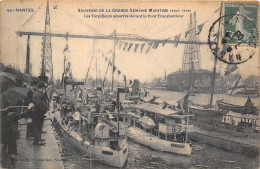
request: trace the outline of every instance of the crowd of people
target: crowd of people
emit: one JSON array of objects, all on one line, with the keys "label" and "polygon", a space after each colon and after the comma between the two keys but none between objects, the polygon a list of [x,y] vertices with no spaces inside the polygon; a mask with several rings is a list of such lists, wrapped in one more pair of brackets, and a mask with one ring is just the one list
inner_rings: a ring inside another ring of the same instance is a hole
[{"label": "crowd of people", "polygon": [[[18,120],[24,118],[27,123],[27,127],[26,138],[28,140],[34,140],[33,143],[35,145],[45,145],[46,143],[44,139],[40,136],[45,133],[42,131],[45,114],[49,108],[49,100],[47,96],[46,89],[46,83],[42,81],[36,81],[31,83],[32,84],[26,87],[30,89],[27,93],[27,97],[20,103],[14,108],[8,108],[8,104],[6,109],[1,109],[1,144],[2,148],[1,157],[1,168],[5,168],[7,164],[9,159],[10,159],[12,165],[16,164],[15,163],[15,159],[17,152],[17,145],[16,141],[20,136],[18,128]],[[0,103],[4,103],[3,97]]]},{"label": "crowd of people", "polygon": [[[81,129],[79,127],[82,122],[81,113],[82,113],[80,108],[75,108],[75,107],[72,101],[60,101],[60,104],[59,101],[57,101],[53,104],[55,104],[55,109],[54,107],[53,113],[57,112],[55,111],[60,111],[60,113],[62,120],[62,125],[64,124],[68,125],[69,129],[70,130],[75,129],[73,130],[77,131]],[[55,98],[54,100],[56,100]]]}]

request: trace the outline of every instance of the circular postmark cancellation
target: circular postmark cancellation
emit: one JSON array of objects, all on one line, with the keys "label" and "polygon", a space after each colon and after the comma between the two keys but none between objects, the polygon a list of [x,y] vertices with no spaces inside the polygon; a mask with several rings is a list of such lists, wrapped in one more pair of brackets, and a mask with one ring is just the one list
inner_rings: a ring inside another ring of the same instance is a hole
[{"label": "circular postmark cancellation", "polygon": [[245,15],[253,12],[243,10],[243,6],[239,5],[239,12],[232,14],[228,14],[221,17],[213,23],[209,30],[208,40],[209,46],[212,52],[217,59],[226,63],[231,64],[240,64],[245,62],[252,58],[255,53],[258,41],[257,18],[252,17]]}]

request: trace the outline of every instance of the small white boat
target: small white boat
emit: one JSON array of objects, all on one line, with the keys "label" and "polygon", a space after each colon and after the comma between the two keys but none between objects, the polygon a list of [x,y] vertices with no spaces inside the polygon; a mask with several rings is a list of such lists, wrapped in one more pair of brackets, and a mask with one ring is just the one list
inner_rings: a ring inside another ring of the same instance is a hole
[{"label": "small white boat", "polygon": [[139,118],[139,122],[143,128],[148,129],[153,129],[156,125],[152,119],[146,116],[143,116],[143,118],[142,116],[140,120]]},{"label": "small white boat", "polygon": [[157,137],[151,134],[146,132],[141,129],[134,127],[129,127],[128,130],[128,136],[138,143],[152,148],[153,149],[161,151],[167,152],[184,155],[191,155],[192,148],[191,147],[189,143],[181,143],[164,140]]},{"label": "small white boat", "polygon": [[126,113],[129,117],[130,116],[133,118],[140,119],[142,117],[132,112],[128,112]]}]

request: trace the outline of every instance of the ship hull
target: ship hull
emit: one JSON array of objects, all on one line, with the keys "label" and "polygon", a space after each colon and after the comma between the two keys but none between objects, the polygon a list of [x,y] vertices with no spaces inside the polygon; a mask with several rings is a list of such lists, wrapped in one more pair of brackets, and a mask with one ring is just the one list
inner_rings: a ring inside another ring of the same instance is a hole
[{"label": "ship hull", "polygon": [[242,113],[242,111],[244,107],[245,106],[240,106],[232,104],[226,103],[227,102],[218,101],[217,104],[218,108],[224,110],[231,111],[239,113]]},{"label": "ship hull", "polygon": [[194,105],[190,105],[189,108],[189,112],[195,115],[195,117],[199,119],[201,121],[209,121],[213,119],[216,120],[221,120],[223,116],[223,114],[221,114],[219,110],[215,110],[214,108],[206,108],[199,106]]},{"label": "ship hull", "polygon": [[59,113],[57,118],[57,113],[55,113],[55,117],[53,119],[55,128],[59,130],[70,144],[71,144],[77,149],[84,153],[86,157],[91,157],[89,158],[97,159],[101,162],[108,165],[119,168],[123,167],[126,164],[128,155],[128,147],[127,143],[119,150],[114,150],[109,147],[106,147],[96,146],[90,143],[90,141],[85,141],[74,132],[70,132],[70,133],[67,131],[66,126],[61,124],[61,118],[59,118]]},{"label": "ship hull", "polygon": [[136,142],[140,144],[144,145],[156,150],[172,153],[180,155],[190,156],[191,154],[192,149],[190,145],[191,144],[185,143],[173,142],[171,141],[163,140],[157,137],[138,128],[134,127],[129,127],[128,130],[128,136]]}]

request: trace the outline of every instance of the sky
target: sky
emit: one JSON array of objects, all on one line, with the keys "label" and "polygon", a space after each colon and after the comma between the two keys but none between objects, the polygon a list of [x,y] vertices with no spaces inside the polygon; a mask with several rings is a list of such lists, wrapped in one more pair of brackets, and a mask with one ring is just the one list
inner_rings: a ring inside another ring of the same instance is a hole
[{"label": "sky", "polygon": [[[196,11],[197,19],[197,25],[206,22],[199,36],[200,42],[207,42],[210,27],[219,17],[219,12],[213,13],[220,8],[220,3],[216,2],[115,2],[70,2],[50,1],[50,18],[51,32],[54,33],[86,35],[111,35],[115,29],[117,34],[132,35],[155,39],[165,39],[169,38],[174,39],[174,36],[181,34],[180,40],[185,40],[185,33],[188,29],[190,13]],[[1,8],[1,61],[7,65],[14,65],[22,71],[25,69],[26,47],[27,36],[17,36],[15,31],[21,31],[44,32],[46,1],[7,1],[2,3]],[[122,73],[121,75],[115,75],[115,79],[120,81],[123,79],[122,74],[125,74],[128,79],[138,79],[142,82],[149,81],[156,77],[164,77],[165,70],[167,74],[182,69],[182,60],[184,52],[184,45],[179,43],[176,48],[173,44],[167,43],[163,46],[160,44],[157,49],[150,49],[148,54],[141,53],[139,48],[135,53],[132,48],[130,51],[125,51],[116,47],[115,54],[116,54],[115,65]],[[52,50],[54,78],[60,78],[63,71],[63,67],[64,49],[67,42],[69,49],[67,53],[72,64],[72,70],[74,78],[85,78],[93,53],[96,53],[89,73],[91,77],[96,77],[96,70],[95,66],[96,62],[98,66],[98,76],[103,78],[106,70],[107,64],[102,56],[102,54],[109,58],[113,55],[109,52],[114,46],[113,40],[97,40],[94,48],[92,39],[70,39],[52,37]],[[104,13],[96,12],[78,12],[79,9],[102,9],[107,10],[118,9],[168,9],[181,10],[172,14],[184,15],[183,18],[100,18],[84,18],[84,14],[109,14],[113,15],[128,14],[170,14],[161,12],[157,13],[141,12],[137,13],[111,12]],[[32,74],[36,76],[40,74],[41,62],[42,37],[31,37],[30,42],[31,52]],[[238,65],[241,75],[245,78],[249,75],[258,75],[259,69],[259,51],[257,51],[253,58],[242,64]],[[212,70],[214,57],[210,49],[208,44],[200,45],[201,68],[204,69]],[[23,9],[28,8],[35,10],[33,12],[8,12],[7,9]],[[224,62],[218,62],[217,70],[223,72],[226,66]],[[182,12],[183,8],[192,11],[190,12]],[[109,70],[107,77],[110,78],[112,70]]]}]

